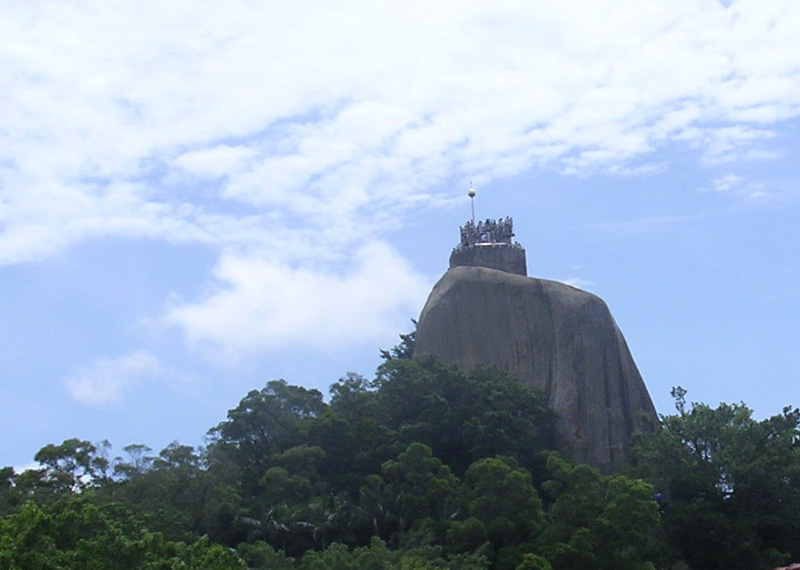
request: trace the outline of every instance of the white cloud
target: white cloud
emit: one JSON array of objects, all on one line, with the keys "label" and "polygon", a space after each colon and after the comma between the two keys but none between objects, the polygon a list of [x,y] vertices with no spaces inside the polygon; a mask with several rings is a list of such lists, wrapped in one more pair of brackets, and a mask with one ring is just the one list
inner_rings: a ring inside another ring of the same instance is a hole
[{"label": "white cloud", "polygon": [[753,128],[746,126],[736,126],[720,128],[708,133],[704,138],[705,159],[712,163],[731,162],[751,152],[752,145],[773,137],[773,132],[766,130]]},{"label": "white cloud", "polygon": [[192,343],[221,347],[225,356],[231,357],[268,347],[274,349],[311,346],[323,350],[374,343],[376,338],[390,338],[407,324],[409,318],[415,316],[431,285],[392,250],[383,244],[367,244],[356,252],[351,263],[343,260],[338,271],[317,270],[307,267],[293,267],[279,261],[255,256],[224,254],[215,272],[220,288],[200,302],[175,306],[168,310],[165,323],[182,328]]},{"label": "white cloud", "polygon": [[744,179],[734,173],[730,173],[711,180],[710,187],[700,188],[699,192],[714,192],[749,201],[754,204],[776,204],[791,198],[796,194],[793,190],[788,190],[779,183],[774,183],[769,186],[763,182]]},{"label": "white cloud", "polygon": [[119,402],[124,391],[132,385],[149,379],[163,376],[165,372],[162,366],[152,354],[140,350],[125,356],[114,359],[106,358],[98,358],[79,368],[67,382],[67,387],[73,398],[82,403],[93,406]]},{"label": "white cloud", "polygon": [[[76,216],[69,204],[83,201],[82,209],[104,210],[105,186],[149,180],[150,191],[136,194],[142,233],[181,232],[180,211],[153,218],[142,211],[141,203],[168,210],[175,197],[151,178],[159,172],[225,177],[217,196],[257,206],[274,206],[317,219],[323,211],[352,216],[380,201],[391,201],[393,183],[405,181],[409,195],[427,190],[452,173],[498,176],[513,174],[537,162],[560,161],[566,171],[606,168],[619,171],[620,165],[674,139],[695,142],[713,159],[727,160],[769,134],[769,125],[800,113],[800,9],[793,1],[677,4],[672,2],[596,1],[508,3],[462,2],[458,4],[358,3],[334,6],[316,1],[282,5],[231,0],[222,7],[213,1],[124,3],[87,0],[76,2],[13,2],[4,4],[2,57],[4,82],[2,129],[4,179],[2,220],[8,227],[27,226],[32,193],[55,209],[60,219]],[[102,231],[128,233],[131,227],[113,218]],[[64,244],[85,236],[78,230],[63,239]],[[96,180],[101,189],[85,187],[86,179]],[[186,191],[190,202],[204,194]],[[430,26],[439,11],[443,19]]]},{"label": "white cloud", "polygon": [[221,145],[211,148],[190,151],[180,155],[175,160],[175,164],[188,172],[202,176],[219,177],[231,174],[242,168],[248,159],[255,155],[255,150],[241,145],[232,146]]},{"label": "white cloud", "polygon": [[594,282],[590,280],[580,277],[571,277],[561,280],[567,284],[580,289],[587,290],[591,288],[594,284]]},{"label": "white cloud", "polygon": [[738,186],[741,182],[741,178],[737,175],[733,173],[731,173],[716,179],[712,181],[712,188],[714,191],[723,192],[728,191]]},{"label": "white cloud", "polygon": [[[712,162],[775,157],[771,141],[775,124],[800,115],[800,8],[794,0],[678,3],[667,0],[587,0],[512,2],[328,2],[309,0],[296,2],[111,0],[13,0],[0,5],[0,108],[0,265],[38,260],[82,240],[109,235],[209,244],[222,253],[216,277],[228,287],[200,304],[173,308],[169,316],[192,337],[229,347],[296,339],[313,319],[344,316],[311,300],[310,285],[329,286],[350,300],[350,290],[372,291],[372,271],[387,273],[416,291],[419,280],[397,254],[376,255],[367,246],[349,276],[331,264],[365,243],[380,242],[409,208],[446,207],[450,180],[467,177],[479,184],[543,165],[568,173],[605,172],[640,176],[668,170],[670,163],[652,154],[667,145],[690,145]],[[244,290],[256,294],[255,310],[277,315],[284,335],[253,316],[229,322],[218,316],[222,308],[246,308]],[[414,295],[398,292],[367,295],[366,308],[390,314]],[[286,314],[280,299],[307,303],[299,315]],[[257,255],[280,235],[282,247],[267,260]],[[348,325],[356,337],[367,338],[376,324]],[[273,295],[258,290],[253,274],[270,282]],[[212,324],[220,321],[227,335],[213,333]],[[324,344],[335,340],[320,332]]]}]

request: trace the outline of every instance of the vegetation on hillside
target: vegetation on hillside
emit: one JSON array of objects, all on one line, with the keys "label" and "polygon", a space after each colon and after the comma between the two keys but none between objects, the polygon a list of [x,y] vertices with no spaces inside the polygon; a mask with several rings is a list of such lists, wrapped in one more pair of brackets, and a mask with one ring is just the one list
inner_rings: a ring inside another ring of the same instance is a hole
[{"label": "vegetation on hillside", "polygon": [[800,411],[791,409],[759,422],[745,405],[686,404],[684,391],[676,389],[677,414],[663,417],[657,431],[638,435],[629,471],[609,477],[586,465],[573,465],[552,451],[552,416],[540,391],[523,386],[496,370],[478,369],[467,375],[429,360],[417,362],[407,358],[414,337],[405,337],[402,345],[384,353],[386,360],[372,381],[352,374],[332,385],[328,403],[320,392],[277,380],[247,394],[222,422],[209,430],[207,445],[201,449],[174,443],[157,453],[143,444],[127,445],[117,457],[108,442],[96,443],[74,439],[43,447],[35,456],[42,468],[18,473],[7,467],[0,471],[0,569],[227,568],[276,569],[614,569],[767,569],[800,556]]}]

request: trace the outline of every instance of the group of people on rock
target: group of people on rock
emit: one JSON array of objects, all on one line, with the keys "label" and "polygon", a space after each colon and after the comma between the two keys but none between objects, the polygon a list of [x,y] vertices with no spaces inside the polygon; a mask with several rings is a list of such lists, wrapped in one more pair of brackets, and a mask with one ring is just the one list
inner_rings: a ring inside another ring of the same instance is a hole
[{"label": "group of people on rock", "polygon": [[488,219],[484,221],[478,221],[477,224],[470,220],[465,225],[460,228],[461,238],[460,247],[467,247],[481,243],[506,243],[510,244],[513,236],[513,220],[510,216],[496,220]]}]

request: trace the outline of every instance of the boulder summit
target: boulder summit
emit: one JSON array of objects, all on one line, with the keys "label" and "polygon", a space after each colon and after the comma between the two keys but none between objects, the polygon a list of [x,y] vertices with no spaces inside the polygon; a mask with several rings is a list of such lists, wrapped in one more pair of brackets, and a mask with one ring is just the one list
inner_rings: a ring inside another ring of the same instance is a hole
[{"label": "boulder summit", "polygon": [[496,366],[507,371],[524,383],[542,388],[546,393],[549,406],[557,413],[555,449],[574,462],[591,464],[606,472],[614,472],[626,459],[633,432],[656,424],[657,414],[625,340],[605,303],[597,296],[564,283],[527,277],[525,251],[513,238],[513,220],[507,219],[469,222],[461,228],[461,241],[451,255],[449,269],[434,286],[419,318],[415,351],[418,356],[428,355],[466,371],[476,366]]}]

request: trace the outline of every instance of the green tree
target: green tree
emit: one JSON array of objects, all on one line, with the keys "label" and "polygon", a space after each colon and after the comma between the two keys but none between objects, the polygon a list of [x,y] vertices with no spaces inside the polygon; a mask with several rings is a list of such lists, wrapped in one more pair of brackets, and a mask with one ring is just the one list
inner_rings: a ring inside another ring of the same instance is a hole
[{"label": "green tree", "polygon": [[276,551],[273,546],[263,541],[256,541],[249,543],[241,543],[236,550],[238,554],[250,570],[293,570],[297,567],[293,558],[288,557],[283,551]]},{"label": "green tree", "polygon": [[386,492],[399,497],[399,516],[410,525],[415,521],[421,521],[427,519],[442,519],[449,518],[457,512],[458,508],[457,494],[460,483],[447,466],[433,456],[430,447],[420,443],[413,443],[394,460],[386,461],[381,468],[386,485]]},{"label": "green tree", "polygon": [[782,413],[762,421],[755,420],[750,409],[743,404],[721,404],[716,408],[694,403],[687,407],[684,400],[685,391],[676,391],[678,414],[662,417],[659,429],[652,433],[639,435],[634,447],[635,473],[653,482],[662,495],[664,526],[670,543],[693,569],[725,569],[769,568],[791,559],[800,559],[800,522],[797,517],[800,507],[800,410],[785,407]]},{"label": "green tree", "polygon": [[15,471],[12,467],[4,467],[0,469],[0,517],[15,511],[24,501],[20,494],[19,490],[16,486],[17,475]]},{"label": "green tree", "polygon": [[[544,516],[540,499],[536,490],[533,486],[530,473],[519,465],[515,459],[499,456],[480,460],[471,465],[465,474],[464,485],[467,501],[468,514],[473,528],[469,530],[474,533],[480,532],[476,522],[485,529],[485,535],[496,552],[496,566],[503,568],[515,568],[520,562],[530,543],[540,531]],[[463,525],[454,527],[457,532],[463,532],[467,527]]]},{"label": "green tree", "polygon": [[346,508],[349,502],[340,495],[329,495],[320,478],[317,466],[324,460],[325,454],[319,447],[304,444],[272,457],[273,467],[269,468],[260,483],[264,490],[254,504],[247,509],[250,535],[262,538],[292,555],[299,555],[311,548],[324,548],[343,533],[348,525]]},{"label": "green tree", "polygon": [[33,458],[44,466],[44,480],[51,485],[57,492],[68,491],[77,491],[106,481],[110,464],[104,452],[109,446],[108,442],[103,442],[99,447],[88,441],[71,438],[58,445],[49,444],[40,449]]},{"label": "green tree", "polygon": [[128,456],[127,461],[120,457],[115,458],[113,465],[113,472],[116,477],[123,480],[136,478],[134,477],[147,473],[152,470],[156,457],[152,455],[152,448],[142,444],[131,444],[122,448]]},{"label": "green tree", "polygon": [[523,559],[519,566],[517,566],[516,570],[552,570],[552,566],[546,558],[535,554],[528,553],[524,555]]},{"label": "green tree", "polygon": [[543,486],[543,492],[550,505],[544,530],[539,539],[540,553],[545,555],[556,570],[587,566],[600,569],[617,570],[645,570],[652,567],[650,560],[655,556],[654,549],[659,523],[658,509],[652,486],[640,480],[631,479],[622,475],[604,476],[596,469],[587,465],[572,465],[553,452],[548,458],[547,465],[551,477]]},{"label": "green tree", "polygon": [[0,567],[18,570],[125,570],[133,568],[156,570],[180,568],[188,570],[231,570],[245,567],[241,560],[228,549],[211,543],[206,539],[195,540],[187,543],[167,541],[159,534],[150,532],[124,510],[111,507],[97,507],[85,494],[78,496],[66,495],[51,505],[43,507],[31,502],[26,503],[19,512],[0,519]]},{"label": "green tree", "polygon": [[407,445],[418,441],[431,447],[435,456],[451,467],[456,475],[462,475],[470,464],[482,458],[499,454],[516,457],[527,468],[536,470],[538,454],[552,444],[552,414],[541,391],[522,384],[498,369],[477,369],[466,375],[454,368],[441,365],[430,359],[419,362],[399,359],[386,362],[381,368],[377,383],[377,395],[382,423],[395,431],[397,441]]},{"label": "green tree", "polygon": [[446,570],[487,570],[490,566],[488,559],[482,554],[459,555],[447,557],[437,547],[389,548],[386,542],[376,537],[367,545],[350,550],[343,544],[333,544],[324,551],[309,552],[301,559],[300,570]]},{"label": "green tree", "polygon": [[350,522],[361,542],[368,542],[370,537],[379,537],[393,544],[418,545],[442,544],[451,524],[463,514],[464,508],[460,482],[446,465],[433,456],[430,448],[420,443],[413,443],[395,459],[384,462],[381,469],[381,475],[374,474],[367,477],[360,490],[358,503]]},{"label": "green tree", "polygon": [[344,490],[355,496],[367,475],[378,473],[383,462],[397,455],[404,448],[397,440],[395,432],[385,421],[385,414],[377,390],[377,383],[369,381],[360,375],[350,373],[330,387],[331,399],[327,410],[315,420],[311,434],[311,441],[325,450],[326,456],[320,470],[323,478],[328,481],[332,489]]},{"label": "green tree", "polygon": [[228,412],[228,418],[210,431],[212,459],[222,461],[236,467],[240,470],[244,493],[258,494],[259,482],[270,466],[271,457],[292,447],[306,443],[314,419],[324,412],[326,407],[321,392],[287,384],[284,380],[270,381],[261,391],[252,390],[242,399],[237,407]]},{"label": "green tree", "polygon": [[385,361],[396,359],[405,359],[409,360],[413,358],[416,342],[417,326],[418,324],[416,320],[412,319],[414,330],[408,333],[399,335],[401,340],[398,344],[389,350],[380,350],[381,358]]},{"label": "green tree", "polygon": [[223,469],[209,469],[205,450],[172,442],[156,456],[151,456],[147,446],[136,446],[127,453],[132,454],[130,463],[117,462],[114,472],[121,473],[120,479],[114,483],[97,490],[99,500],[110,503],[119,501],[144,521],[151,530],[157,531],[174,540],[186,540],[206,534],[217,540],[229,543],[236,540],[231,534],[238,509],[239,494],[234,482],[227,479]]}]

